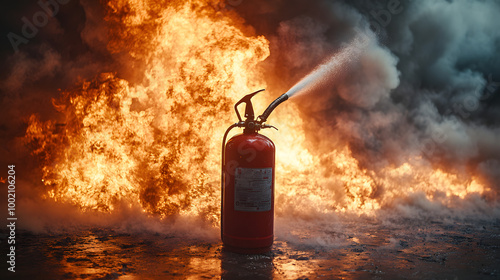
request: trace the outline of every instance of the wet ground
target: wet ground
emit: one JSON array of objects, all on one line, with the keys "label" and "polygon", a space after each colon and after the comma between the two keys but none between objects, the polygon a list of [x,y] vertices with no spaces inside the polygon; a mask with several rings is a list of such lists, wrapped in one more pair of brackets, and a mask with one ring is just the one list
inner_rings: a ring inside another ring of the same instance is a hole
[{"label": "wet ground", "polygon": [[[7,272],[6,263],[2,261],[0,279],[237,279],[500,279],[500,222],[445,223],[441,222],[359,222],[343,223],[341,231],[317,230],[311,235],[309,231],[297,232],[293,241],[282,240],[278,235],[271,253],[259,255],[242,255],[226,252],[222,248],[221,243],[153,233],[132,234],[120,233],[110,229],[89,229],[70,234],[48,234],[36,235],[23,231],[17,233],[16,273]],[[7,250],[6,235],[3,230],[0,243],[3,259]]]}]

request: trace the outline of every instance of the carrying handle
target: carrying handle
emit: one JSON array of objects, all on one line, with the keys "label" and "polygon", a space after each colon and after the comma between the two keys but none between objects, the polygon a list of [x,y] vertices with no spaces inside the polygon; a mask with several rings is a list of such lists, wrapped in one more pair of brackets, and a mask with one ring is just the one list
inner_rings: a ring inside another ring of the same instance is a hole
[{"label": "carrying handle", "polygon": [[265,90],[266,89],[262,89],[245,96],[239,101],[235,104],[234,108],[240,123],[241,122],[243,121],[237,107],[242,103],[246,103],[245,112],[245,116],[246,120],[254,121],[255,117],[253,106],[251,102],[251,98],[258,93]]}]

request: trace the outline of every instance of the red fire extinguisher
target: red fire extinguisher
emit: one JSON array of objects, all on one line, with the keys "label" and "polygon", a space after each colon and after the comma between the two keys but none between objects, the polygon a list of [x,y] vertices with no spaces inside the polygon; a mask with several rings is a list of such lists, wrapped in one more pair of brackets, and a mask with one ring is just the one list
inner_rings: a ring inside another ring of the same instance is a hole
[{"label": "red fire extinguisher", "polygon": [[[222,192],[221,213],[221,236],[224,248],[230,251],[249,254],[262,253],[269,251],[272,245],[274,236],[274,193],[275,171],[275,145],[269,138],[258,133],[260,129],[275,127],[264,124],[271,112],[280,104],[288,99],[288,95],[284,94],[271,103],[261,116],[255,119],[251,98],[263,90],[259,90],[244,97],[234,105],[239,122],[230,126],[224,135],[222,144],[221,185]],[[228,132],[235,127],[244,127],[243,133],[233,137],[226,143]],[[246,103],[245,118],[243,122],[237,107],[242,103]]]}]

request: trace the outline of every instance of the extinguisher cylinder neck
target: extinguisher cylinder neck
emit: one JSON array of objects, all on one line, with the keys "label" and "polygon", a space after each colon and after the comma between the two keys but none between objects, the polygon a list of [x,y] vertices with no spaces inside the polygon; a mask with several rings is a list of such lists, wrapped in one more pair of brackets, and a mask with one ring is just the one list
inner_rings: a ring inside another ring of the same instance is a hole
[{"label": "extinguisher cylinder neck", "polygon": [[248,119],[246,123],[245,121],[244,134],[253,134],[257,133],[258,130],[260,130],[260,125],[254,121],[248,121]]}]

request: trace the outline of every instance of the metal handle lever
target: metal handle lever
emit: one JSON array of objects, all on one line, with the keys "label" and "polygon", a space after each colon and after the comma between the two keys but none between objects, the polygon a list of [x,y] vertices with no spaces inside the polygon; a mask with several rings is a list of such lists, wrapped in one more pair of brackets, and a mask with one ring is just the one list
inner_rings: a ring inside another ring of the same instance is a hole
[{"label": "metal handle lever", "polygon": [[241,122],[243,121],[237,107],[242,103],[246,103],[245,113],[244,117],[248,120],[253,121],[255,118],[252,102],[251,104],[251,98],[258,93],[265,90],[266,89],[262,89],[245,96],[235,104],[234,108],[240,123]]}]

